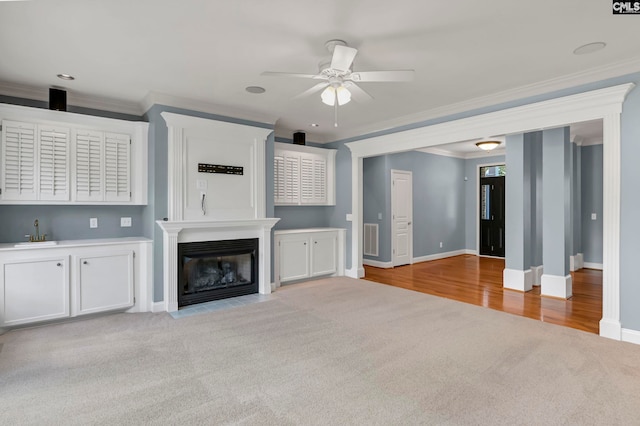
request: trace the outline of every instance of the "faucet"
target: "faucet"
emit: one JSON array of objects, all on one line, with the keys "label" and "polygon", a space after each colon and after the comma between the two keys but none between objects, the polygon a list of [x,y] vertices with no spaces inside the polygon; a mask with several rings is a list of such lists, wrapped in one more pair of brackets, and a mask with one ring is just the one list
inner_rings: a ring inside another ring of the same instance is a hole
[{"label": "faucet", "polygon": [[46,239],[46,234],[42,234],[42,236],[40,235],[39,228],[39,222],[37,218],[34,222],[35,232],[35,236],[33,235],[26,235],[24,236],[29,238],[29,242],[44,242]]}]

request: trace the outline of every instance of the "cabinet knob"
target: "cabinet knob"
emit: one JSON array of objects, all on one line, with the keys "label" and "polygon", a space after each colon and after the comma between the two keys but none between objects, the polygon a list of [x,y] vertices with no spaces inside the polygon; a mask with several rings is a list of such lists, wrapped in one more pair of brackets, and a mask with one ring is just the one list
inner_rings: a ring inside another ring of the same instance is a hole
[{"label": "cabinet knob", "polygon": [[84,260],[86,261],[83,261],[83,263],[84,265],[88,265],[88,261]]},{"label": "cabinet knob", "polygon": [[317,241],[314,241],[314,244],[317,244]]},{"label": "cabinet knob", "polygon": [[61,267],[62,265],[60,262],[59,263],[58,262],[56,266]]}]

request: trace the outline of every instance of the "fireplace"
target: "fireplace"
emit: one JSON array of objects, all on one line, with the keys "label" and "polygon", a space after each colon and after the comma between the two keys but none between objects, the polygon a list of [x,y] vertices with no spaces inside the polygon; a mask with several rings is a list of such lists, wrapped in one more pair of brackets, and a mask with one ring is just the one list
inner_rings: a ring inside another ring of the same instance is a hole
[{"label": "fireplace", "polygon": [[232,240],[188,242],[178,244],[178,307],[249,294],[257,293],[259,288],[258,271],[258,238]]}]

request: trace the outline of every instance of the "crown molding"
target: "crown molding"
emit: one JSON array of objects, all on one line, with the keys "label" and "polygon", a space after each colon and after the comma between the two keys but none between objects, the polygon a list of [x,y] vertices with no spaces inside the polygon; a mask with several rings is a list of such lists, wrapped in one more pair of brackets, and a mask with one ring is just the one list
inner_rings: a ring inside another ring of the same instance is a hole
[{"label": "crown molding", "polygon": [[[75,93],[76,92],[63,89],[67,91],[67,104],[72,106],[120,113],[141,116],[144,112],[138,103],[119,100],[91,95]],[[0,94],[20,98],[46,102],[49,102],[49,87],[40,87],[4,82],[0,81]]]},{"label": "crown molding", "polygon": [[640,56],[627,60],[582,71],[503,91],[489,95],[483,96],[444,106],[434,108],[420,112],[351,129],[339,134],[336,140],[342,140],[380,132],[391,131],[400,127],[422,122],[499,104],[540,95],[629,74],[640,71]]},{"label": "crown molding", "polygon": [[157,92],[149,92],[144,98],[141,103],[143,109],[145,113],[154,105],[162,105],[221,116],[229,117],[261,123],[274,125],[279,117],[273,114],[270,114],[242,109],[216,104],[209,102],[174,96]]}]

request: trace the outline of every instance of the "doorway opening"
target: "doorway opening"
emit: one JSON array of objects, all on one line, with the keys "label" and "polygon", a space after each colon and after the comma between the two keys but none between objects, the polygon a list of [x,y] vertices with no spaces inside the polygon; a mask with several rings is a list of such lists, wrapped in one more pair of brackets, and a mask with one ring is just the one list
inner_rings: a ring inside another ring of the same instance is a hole
[{"label": "doorway opening", "polygon": [[479,255],[505,258],[505,253],[505,188],[506,164],[479,166]]}]

